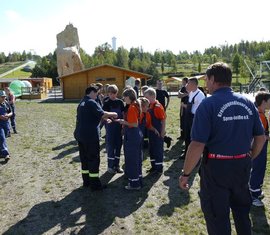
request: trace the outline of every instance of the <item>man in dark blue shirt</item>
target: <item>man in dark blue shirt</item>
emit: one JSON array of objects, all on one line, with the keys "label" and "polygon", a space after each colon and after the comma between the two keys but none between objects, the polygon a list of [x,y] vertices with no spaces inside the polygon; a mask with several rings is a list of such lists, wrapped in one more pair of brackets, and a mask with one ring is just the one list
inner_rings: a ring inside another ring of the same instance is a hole
[{"label": "man in dark blue shirt", "polygon": [[251,159],[256,157],[260,152],[265,141],[264,132],[256,109],[254,105],[251,101],[240,95],[235,94],[231,89],[232,71],[226,64],[218,62],[212,65],[206,70],[206,81],[209,92],[212,96],[207,98],[202,101],[196,112],[192,129],[191,138],[192,142],[189,146],[183,169],[182,174],[179,178],[179,186],[185,190],[189,190],[188,179],[192,171],[200,159],[203,152],[203,158],[199,173],[201,178],[199,196],[200,194],[201,206],[206,221],[207,229],[209,234],[231,234],[230,213],[231,208],[234,220],[237,234],[247,235],[251,234],[251,223],[249,218],[249,214],[251,203],[251,198],[248,185],[250,175]]},{"label": "man in dark blue shirt", "polygon": [[100,137],[99,124],[102,119],[113,118],[117,118],[117,113],[113,112],[109,112],[103,111],[100,105],[96,101],[98,88],[91,86],[86,89],[85,93],[85,97],[81,100],[77,108],[77,115],[76,128],[74,134],[79,146],[79,153],[81,162],[83,185],[85,188],[90,186],[92,190],[102,190],[104,186],[102,186],[99,178],[100,152],[100,145],[99,141]]}]

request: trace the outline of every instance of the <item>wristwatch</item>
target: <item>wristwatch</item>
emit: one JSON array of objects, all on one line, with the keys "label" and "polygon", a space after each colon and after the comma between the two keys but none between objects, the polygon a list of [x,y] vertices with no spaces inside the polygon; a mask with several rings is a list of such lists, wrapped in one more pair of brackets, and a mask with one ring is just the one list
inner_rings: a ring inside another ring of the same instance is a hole
[{"label": "wristwatch", "polygon": [[186,174],[184,171],[184,169],[182,169],[181,174],[181,176],[185,177],[189,177],[191,173],[190,174]]}]

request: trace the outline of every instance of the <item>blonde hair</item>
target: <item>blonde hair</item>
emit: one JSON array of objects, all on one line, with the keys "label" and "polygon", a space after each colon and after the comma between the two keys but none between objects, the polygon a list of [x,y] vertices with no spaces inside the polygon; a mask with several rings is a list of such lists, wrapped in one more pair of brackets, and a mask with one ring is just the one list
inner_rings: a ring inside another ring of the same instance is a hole
[{"label": "blonde hair", "polygon": [[144,92],[145,96],[146,94],[152,97],[156,98],[156,93],[155,89],[150,87],[151,88],[149,88]]},{"label": "blonde hair", "polygon": [[137,98],[137,96],[135,90],[132,88],[126,88],[123,92],[123,96],[125,97],[129,97],[130,101],[135,104],[135,107],[136,105],[139,111],[140,114],[141,112],[141,106],[140,102]]},{"label": "blonde hair", "polygon": [[140,102],[142,107],[148,107],[150,103],[151,102],[147,99],[148,98],[143,97],[139,98],[139,100]]},{"label": "blonde hair", "polygon": [[110,85],[107,87],[107,93],[111,93],[116,94],[118,93],[118,87],[114,84]]}]

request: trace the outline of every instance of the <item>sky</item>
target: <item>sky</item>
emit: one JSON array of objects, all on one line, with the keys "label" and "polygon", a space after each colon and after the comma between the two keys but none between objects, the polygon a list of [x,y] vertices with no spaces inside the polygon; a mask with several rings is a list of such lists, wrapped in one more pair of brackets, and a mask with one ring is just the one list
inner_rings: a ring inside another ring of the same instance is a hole
[{"label": "sky", "polygon": [[238,43],[242,40],[255,41],[270,41],[270,21],[269,16],[270,0],[229,0],[225,1],[209,0],[45,0],[0,0],[0,52],[4,52],[7,56],[8,52],[31,52],[43,56],[54,52],[57,44],[56,35],[65,29],[66,25],[72,23],[78,30],[80,45],[88,54],[92,55],[96,46],[106,43],[112,44],[112,37],[117,37],[117,47],[122,46],[128,50],[132,47],[142,47],[144,51],[154,53],[155,50],[170,50],[176,54],[185,50],[192,52],[196,50],[203,52],[207,47]]}]

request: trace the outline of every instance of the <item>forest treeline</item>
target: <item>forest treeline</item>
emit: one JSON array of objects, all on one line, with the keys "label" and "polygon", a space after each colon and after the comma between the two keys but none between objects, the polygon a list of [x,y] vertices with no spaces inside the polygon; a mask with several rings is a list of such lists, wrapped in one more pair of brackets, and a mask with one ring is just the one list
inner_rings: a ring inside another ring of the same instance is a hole
[{"label": "forest treeline", "polygon": [[[241,42],[233,45],[224,44],[217,47],[215,46],[205,49],[203,53],[196,51],[190,53],[186,51],[180,51],[176,54],[169,50],[163,51],[157,50],[153,53],[145,52],[142,47],[138,48],[132,48],[128,50],[123,47],[119,47],[115,52],[109,43],[105,43],[95,48],[94,53],[91,55],[87,54],[85,50],[80,49],[80,55],[85,68],[89,68],[95,66],[103,64],[109,64],[149,74],[153,75],[154,81],[166,73],[167,74],[174,74],[182,76],[190,76],[191,73],[196,74],[203,72],[202,70],[208,65],[217,61],[223,61],[228,63],[231,65],[236,76],[249,77],[250,73],[244,63],[244,59],[248,63],[252,72],[257,71],[260,61],[270,60],[270,42],[242,41]],[[35,67],[32,71],[32,77],[52,77],[56,82],[57,73],[56,52],[48,54],[49,55],[43,57],[22,51],[22,53],[16,52],[6,55],[2,52],[0,55],[0,64],[8,62],[24,61],[28,59],[35,60],[37,63]],[[192,64],[193,68],[192,72],[190,71],[181,70],[181,66],[186,64]]]}]

